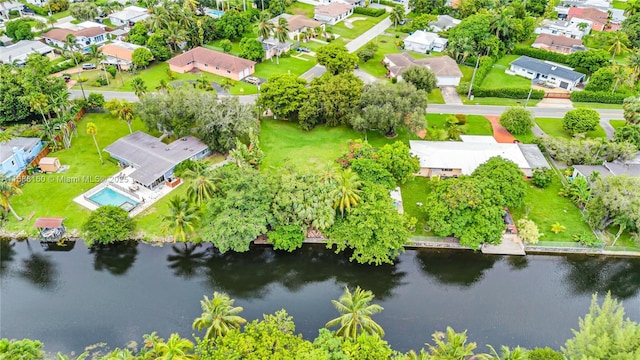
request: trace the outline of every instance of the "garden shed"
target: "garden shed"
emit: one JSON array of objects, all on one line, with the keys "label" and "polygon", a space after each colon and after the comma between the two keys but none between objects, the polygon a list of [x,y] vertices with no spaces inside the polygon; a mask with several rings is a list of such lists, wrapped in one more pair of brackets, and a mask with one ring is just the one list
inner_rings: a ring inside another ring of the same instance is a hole
[{"label": "garden shed", "polygon": [[55,157],[44,157],[39,161],[38,165],[42,172],[56,172],[60,169],[61,165],[59,159]]}]

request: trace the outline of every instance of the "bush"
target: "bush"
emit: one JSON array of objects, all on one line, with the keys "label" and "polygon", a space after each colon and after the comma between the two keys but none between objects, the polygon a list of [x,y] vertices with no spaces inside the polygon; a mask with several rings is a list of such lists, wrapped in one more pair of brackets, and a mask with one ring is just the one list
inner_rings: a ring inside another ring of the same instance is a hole
[{"label": "bush", "polygon": [[[493,88],[489,89],[480,87],[475,87],[474,85],[473,92],[474,97],[496,97],[516,99],[526,99],[529,95],[530,89],[524,88]],[[540,100],[544,98],[544,91],[540,90],[532,90],[531,93],[530,99]]]},{"label": "bush", "polygon": [[476,71],[476,74],[474,80],[474,84],[473,82],[474,87],[479,86],[484,80],[491,70],[494,64],[494,59],[488,56],[482,56],[480,59],[479,65]]},{"label": "bush", "polygon": [[518,236],[527,244],[535,244],[539,242],[539,239],[543,234],[540,233],[538,228],[536,224],[531,220],[524,218],[517,220]]},{"label": "bush", "polygon": [[603,92],[583,91],[573,91],[570,96],[570,100],[576,102],[592,102],[612,104],[622,104],[624,99],[630,94],[618,93]]},{"label": "bush", "polygon": [[359,7],[355,7],[353,11],[356,14],[367,15],[365,16],[379,17],[385,14],[386,10],[382,8],[371,8]]},{"label": "bush", "polygon": [[75,63],[72,61],[65,61],[51,66],[51,73],[55,73],[60,72],[66,70],[75,66]]},{"label": "bush", "polygon": [[35,14],[46,17],[48,16],[48,10],[42,7],[37,6],[32,4],[26,3],[25,6],[26,7],[34,11]]},{"label": "bush", "polygon": [[542,60],[550,61],[563,64],[569,64],[569,56],[564,54],[554,52],[540,49],[533,48],[529,46],[520,45],[516,45],[513,50],[513,54],[518,55],[523,55]]},{"label": "bush", "polygon": [[93,211],[82,229],[84,234],[86,243],[90,246],[95,243],[107,244],[119,241],[128,240],[135,228],[134,220],[129,216],[128,212],[117,206],[108,205],[99,207],[97,210]]},{"label": "bush", "polygon": [[615,75],[611,68],[601,68],[596,71],[591,77],[585,88],[586,91],[603,92],[610,92],[613,86]]},{"label": "bush", "polygon": [[552,170],[539,168],[538,169],[534,169],[532,179],[532,184],[539,188],[544,188],[548,187],[551,183],[554,175]]},{"label": "bush", "polygon": [[568,132],[572,136],[579,133],[584,133],[595,130],[600,121],[600,115],[596,110],[584,108],[579,108],[577,109],[568,111],[563,118],[563,129]]},{"label": "bush", "polygon": [[548,347],[543,348],[536,348],[527,352],[528,360],[564,360],[565,358],[563,354],[552,349]]},{"label": "bush", "polygon": [[455,114],[455,116],[457,120],[458,125],[465,125],[467,122],[467,116],[463,114]]},{"label": "bush", "polygon": [[499,121],[501,125],[507,129],[511,134],[519,135],[528,133],[533,126],[534,122],[533,117],[531,112],[522,107],[511,107],[504,112],[501,116]]}]

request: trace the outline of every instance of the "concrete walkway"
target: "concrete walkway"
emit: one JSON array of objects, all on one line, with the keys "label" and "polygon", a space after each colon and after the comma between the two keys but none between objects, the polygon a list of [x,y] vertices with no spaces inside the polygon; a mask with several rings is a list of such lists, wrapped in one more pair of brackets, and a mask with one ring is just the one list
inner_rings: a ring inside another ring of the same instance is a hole
[{"label": "concrete walkway", "polygon": [[456,105],[463,105],[463,103],[457,91],[456,87],[452,86],[441,86],[440,89],[443,98],[445,102],[445,104]]},{"label": "concrete walkway", "polygon": [[485,254],[508,255],[519,255],[523,256],[526,255],[523,244],[518,235],[514,234],[503,234],[501,243],[497,245],[493,245],[484,243],[481,248],[481,252]]}]

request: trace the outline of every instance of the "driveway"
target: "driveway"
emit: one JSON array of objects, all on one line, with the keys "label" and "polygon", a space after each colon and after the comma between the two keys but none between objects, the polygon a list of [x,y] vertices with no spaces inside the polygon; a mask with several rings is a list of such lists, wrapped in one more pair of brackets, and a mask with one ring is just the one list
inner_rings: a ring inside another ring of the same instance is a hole
[{"label": "driveway", "polygon": [[442,95],[445,102],[445,104],[454,105],[463,105],[463,103],[458,93],[457,92],[456,87],[452,86],[441,86],[440,89]]},{"label": "driveway", "polygon": [[349,42],[346,46],[347,50],[351,53],[353,53],[377,36],[385,32],[392,24],[391,20],[387,17],[370,29],[356,38]]},{"label": "driveway", "polygon": [[319,77],[325,73],[326,72],[326,68],[324,66],[317,64],[306,72],[299,76],[302,78],[309,82],[314,78]]},{"label": "driveway", "polygon": [[372,75],[366,72],[361,69],[355,69],[354,71],[354,75],[361,79],[365,84],[370,84],[378,81],[379,79]]}]

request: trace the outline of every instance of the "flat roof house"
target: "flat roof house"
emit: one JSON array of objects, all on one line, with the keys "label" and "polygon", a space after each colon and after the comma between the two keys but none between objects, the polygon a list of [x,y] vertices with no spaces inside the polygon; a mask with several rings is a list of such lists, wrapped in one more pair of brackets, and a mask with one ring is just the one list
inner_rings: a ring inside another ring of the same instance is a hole
[{"label": "flat roof house", "polygon": [[157,138],[143,132],[139,131],[119,139],[104,150],[123,165],[130,166],[136,169],[128,176],[138,183],[148,188],[154,188],[160,185],[165,181],[173,179],[173,172],[176,166],[186,160],[201,159],[210,154],[208,147],[199,140],[192,136],[183,137],[169,144],[165,144]]},{"label": "flat roof house", "polygon": [[416,59],[407,53],[400,53],[398,54],[386,54],[382,62],[386,65],[388,71],[387,76],[392,78],[395,77],[401,80],[401,75],[408,67],[415,66],[424,66],[433,71],[436,76],[437,86],[458,86],[463,75],[458,65],[453,59],[448,56],[442,56],[420,59]]},{"label": "flat roof house", "polygon": [[196,69],[236,80],[240,80],[254,73],[256,62],[201,47],[197,47],[168,60],[169,65],[171,70],[179,73],[185,73]]},{"label": "flat roof house", "polygon": [[270,20],[270,23],[277,24],[280,18],[285,18],[287,21],[287,28],[289,32],[289,38],[292,40],[298,40],[298,36],[304,33],[310,29],[314,29],[317,27],[321,27],[324,32],[325,27],[324,23],[307,17],[303,15],[298,15],[282,14],[277,16]]},{"label": "flat roof house", "polygon": [[589,180],[592,174],[597,173],[599,177],[619,176],[623,175],[632,176],[640,176],[640,164],[634,163],[624,163],[616,161],[610,162],[605,161],[602,165],[574,165],[573,177],[581,176],[588,180]]},{"label": "flat roof house", "polygon": [[575,52],[584,51],[587,49],[584,47],[581,39],[575,39],[564,36],[547,34],[540,34],[531,46],[535,48],[565,54],[570,54]]},{"label": "flat roof house", "polygon": [[106,59],[102,60],[100,64],[111,65],[119,67],[123,70],[127,70],[131,68],[133,64],[132,61],[132,55],[135,50],[144,47],[139,45],[134,44],[120,41],[112,41],[114,42],[104,45],[100,49],[105,56],[106,54]]},{"label": "flat roof house", "polygon": [[574,71],[572,68],[548,61],[544,61],[525,56],[522,56],[510,63],[510,72],[516,75],[522,76],[529,79],[545,83],[552,86],[571,91],[584,80],[585,74]]},{"label": "flat roof house", "polygon": [[131,26],[137,22],[147,19],[150,15],[147,9],[142,7],[134,6],[129,6],[124,8],[120,11],[115,12],[109,15],[109,19],[112,24],[116,26]]},{"label": "flat roof house", "polygon": [[42,141],[38,138],[15,137],[8,141],[0,143],[0,174],[10,177],[19,175],[38,154],[42,149]]},{"label": "flat roof house", "polygon": [[547,162],[537,145],[527,144],[520,144],[498,143],[492,136],[461,136],[462,142],[448,141],[410,141],[411,152],[418,157],[421,169],[418,175],[428,177],[456,177],[462,175],[471,175],[476,168],[490,159],[498,156],[513,162],[522,170],[525,176],[531,177],[535,168],[550,168]]},{"label": "flat roof house", "polygon": [[54,49],[40,41],[28,40],[22,40],[13,45],[5,47],[0,47],[0,63],[7,64],[15,64],[22,67],[26,62],[29,55],[34,53],[38,53],[45,56],[48,55],[53,55]]},{"label": "flat roof house", "polygon": [[327,4],[315,6],[314,11],[314,19],[322,22],[329,25],[334,25],[350,16],[353,12],[353,6],[347,4],[336,2]]},{"label": "flat roof house", "polygon": [[432,51],[439,52],[444,51],[447,45],[448,40],[440,37],[436,33],[418,30],[404,39],[404,49],[406,50],[418,52],[423,53],[427,53]]}]

